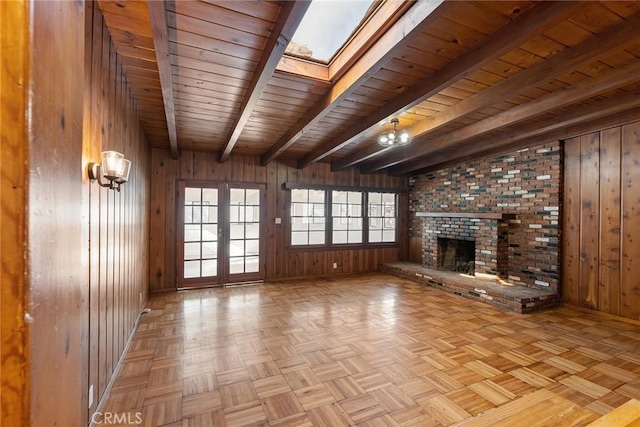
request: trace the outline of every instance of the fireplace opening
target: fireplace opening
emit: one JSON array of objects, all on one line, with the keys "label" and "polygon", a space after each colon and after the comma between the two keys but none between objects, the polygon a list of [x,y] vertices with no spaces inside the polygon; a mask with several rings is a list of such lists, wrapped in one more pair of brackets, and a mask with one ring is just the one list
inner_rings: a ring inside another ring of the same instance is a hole
[{"label": "fireplace opening", "polygon": [[438,269],[474,275],[475,269],[475,241],[469,240],[442,238],[438,237]]}]

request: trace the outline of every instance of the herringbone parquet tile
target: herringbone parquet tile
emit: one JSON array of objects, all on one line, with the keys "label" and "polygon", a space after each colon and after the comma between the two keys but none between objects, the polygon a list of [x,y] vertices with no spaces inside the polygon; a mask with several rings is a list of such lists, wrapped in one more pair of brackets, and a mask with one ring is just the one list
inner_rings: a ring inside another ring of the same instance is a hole
[{"label": "herringbone parquet tile", "polygon": [[152,313],[144,314],[101,411],[142,414],[144,426],[159,426],[403,426],[586,425],[640,395],[640,326],[565,308],[527,315],[514,314],[398,278],[377,274],[353,277],[273,283],[248,287],[209,289],[152,296],[148,303]]}]

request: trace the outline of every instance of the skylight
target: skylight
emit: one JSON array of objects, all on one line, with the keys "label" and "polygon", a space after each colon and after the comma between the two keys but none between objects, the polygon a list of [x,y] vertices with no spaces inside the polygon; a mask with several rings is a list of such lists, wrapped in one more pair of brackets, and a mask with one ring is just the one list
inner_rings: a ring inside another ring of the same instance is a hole
[{"label": "skylight", "polygon": [[328,63],[347,41],[353,33],[360,25],[375,0],[313,0],[286,50],[286,54],[309,59],[317,62]]}]

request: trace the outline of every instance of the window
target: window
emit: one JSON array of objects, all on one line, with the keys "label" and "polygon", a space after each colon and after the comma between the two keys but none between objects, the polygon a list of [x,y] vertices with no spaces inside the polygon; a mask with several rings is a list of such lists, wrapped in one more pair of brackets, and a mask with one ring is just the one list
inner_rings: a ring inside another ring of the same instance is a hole
[{"label": "window", "polygon": [[397,211],[398,196],[394,193],[379,191],[356,191],[348,189],[328,189],[290,188],[291,192],[290,235],[290,245],[295,247],[306,246],[388,244],[397,243]]},{"label": "window", "polygon": [[325,196],[325,190],[299,189],[291,189],[291,246],[306,245],[324,245],[326,237]]},{"label": "window", "polygon": [[337,244],[358,244],[363,242],[362,193],[353,191],[332,191],[332,243]]},{"label": "window", "polygon": [[368,211],[369,229],[368,241],[372,243],[392,242],[396,242],[396,195],[392,193],[382,193],[370,192],[368,195]]}]

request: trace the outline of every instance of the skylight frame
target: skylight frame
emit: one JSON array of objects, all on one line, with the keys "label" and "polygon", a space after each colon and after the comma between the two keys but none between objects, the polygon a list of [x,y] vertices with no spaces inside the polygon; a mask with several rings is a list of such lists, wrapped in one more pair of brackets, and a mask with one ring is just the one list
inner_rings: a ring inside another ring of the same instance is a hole
[{"label": "skylight frame", "polygon": [[330,82],[335,80],[345,73],[399,18],[412,7],[414,2],[398,0],[375,0],[371,6],[370,11],[362,22],[352,33],[345,43],[336,52],[329,63],[309,60],[309,58],[292,55],[285,53],[281,59],[276,69],[280,72],[297,75],[301,77]]},{"label": "skylight frame", "polygon": [[[358,24],[351,31],[344,40],[334,51],[328,59],[320,59],[312,56],[313,54],[309,56],[295,53],[288,51],[289,47],[285,51],[285,55],[299,59],[316,63],[327,66],[329,66],[334,60],[360,31],[362,27],[364,27],[372,15],[376,13],[380,8],[383,2],[380,0],[358,0],[358,2],[368,2],[367,8],[363,16]],[[328,4],[334,3],[331,1],[320,2],[319,0],[317,4],[321,3]],[[290,43],[296,43],[295,34]],[[349,0],[341,0],[349,4]],[[309,13],[310,9],[306,12]]]}]

